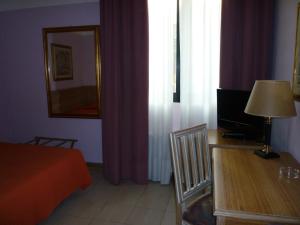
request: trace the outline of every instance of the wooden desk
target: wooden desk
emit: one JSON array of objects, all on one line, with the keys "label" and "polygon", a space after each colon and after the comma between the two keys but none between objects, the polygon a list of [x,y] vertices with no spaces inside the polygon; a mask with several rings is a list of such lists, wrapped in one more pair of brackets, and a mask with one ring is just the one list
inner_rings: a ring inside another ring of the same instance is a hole
[{"label": "wooden desk", "polygon": [[283,224],[291,223],[294,224],[300,224],[300,180],[288,180],[279,178],[279,168],[282,166],[291,166],[296,168],[300,168],[300,166],[294,158],[288,153],[282,153],[279,159],[266,160],[254,155],[252,150],[246,149],[213,147],[214,192],[215,209],[214,214],[217,218],[218,224],[267,224],[262,222],[252,223],[226,223],[226,219],[232,220],[232,218],[243,219],[249,221],[262,221],[277,222]]}]

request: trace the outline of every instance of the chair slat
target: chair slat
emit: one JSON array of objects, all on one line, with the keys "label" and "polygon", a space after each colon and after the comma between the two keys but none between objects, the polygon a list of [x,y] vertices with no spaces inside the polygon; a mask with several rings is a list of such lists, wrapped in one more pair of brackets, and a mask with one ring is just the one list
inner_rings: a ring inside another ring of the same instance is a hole
[{"label": "chair slat", "polygon": [[182,149],[183,161],[183,165],[185,177],[186,191],[189,191],[191,188],[191,181],[190,168],[189,161],[188,144],[187,138],[188,137],[184,136],[182,138]]},{"label": "chair slat", "polygon": [[206,160],[207,166],[206,164],[207,174],[207,180],[211,181],[212,179],[212,174],[211,157],[211,153],[209,147],[208,141],[208,137],[207,128],[204,132],[203,137],[204,140],[203,141],[204,148],[206,153]]},{"label": "chair slat", "polygon": [[200,181],[201,183],[204,179],[204,169],[203,158],[203,154],[202,150],[203,150],[201,142],[202,141],[201,138],[201,134],[199,131],[196,135],[196,139],[197,153],[198,166]]},{"label": "chair slat", "polygon": [[192,173],[192,177],[193,183],[192,187],[195,187],[199,181],[198,168],[197,159],[196,146],[196,142],[195,138],[196,138],[194,134],[190,134],[192,135],[189,135],[189,141],[190,157]]},{"label": "chair slat", "polygon": [[[181,139],[177,139],[175,140],[177,149],[178,149],[176,153],[177,153],[177,166],[179,171],[178,172],[179,174],[178,179],[178,188],[180,189],[180,193],[183,193],[186,189],[185,177],[183,161],[183,156],[182,151],[180,151],[182,143]],[[172,163],[175,164],[176,166],[176,163]]]}]

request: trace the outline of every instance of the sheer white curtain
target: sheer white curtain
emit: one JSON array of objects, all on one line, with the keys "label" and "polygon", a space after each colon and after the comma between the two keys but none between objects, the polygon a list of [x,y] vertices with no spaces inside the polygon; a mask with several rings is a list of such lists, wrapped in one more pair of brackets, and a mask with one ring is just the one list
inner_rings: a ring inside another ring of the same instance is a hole
[{"label": "sheer white curtain", "polygon": [[[221,19],[221,0],[180,0],[180,36],[181,70],[181,97],[180,110],[181,124],[182,128],[189,127],[201,123],[207,123],[210,128],[216,128],[216,90],[219,84],[220,33]],[[155,181],[159,181],[163,184],[169,183],[171,172],[171,163],[169,137],[172,127],[173,82],[175,72],[176,48],[176,0],[148,0],[149,26],[149,165],[149,179]]]},{"label": "sheer white curtain", "polygon": [[148,0],[149,18],[149,165],[149,179],[155,181],[159,181],[163,184],[169,183],[171,172],[171,162],[169,138],[169,134],[171,130],[172,124],[173,82],[173,77],[175,70],[175,49],[174,42],[176,25],[176,0]]},{"label": "sheer white curtain", "polygon": [[217,124],[217,113],[216,90],[219,85],[219,72],[220,50],[221,5],[221,0],[180,0],[180,30],[181,78],[181,124],[182,128],[190,127],[200,123],[207,123],[209,128],[216,128]]}]

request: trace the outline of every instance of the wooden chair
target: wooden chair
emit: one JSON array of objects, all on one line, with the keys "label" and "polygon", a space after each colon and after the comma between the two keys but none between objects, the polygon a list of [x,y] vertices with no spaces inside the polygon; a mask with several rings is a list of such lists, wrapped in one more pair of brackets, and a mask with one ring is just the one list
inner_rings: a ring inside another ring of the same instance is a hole
[{"label": "wooden chair", "polygon": [[209,150],[206,123],[187,129],[173,132],[170,134],[172,158],[175,182],[177,206],[177,224],[208,225],[213,225],[217,222],[213,214],[212,183],[211,155]]}]

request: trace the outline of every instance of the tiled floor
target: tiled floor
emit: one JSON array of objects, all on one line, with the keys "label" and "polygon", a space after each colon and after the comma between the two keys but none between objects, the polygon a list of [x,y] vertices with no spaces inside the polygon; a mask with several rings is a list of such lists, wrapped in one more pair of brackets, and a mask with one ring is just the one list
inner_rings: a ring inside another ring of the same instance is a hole
[{"label": "tiled floor", "polygon": [[90,172],[93,178],[93,183],[86,191],[79,191],[73,194],[58,206],[58,207],[47,220],[39,225],[175,225],[175,199],[174,190],[172,185],[164,186],[157,183],[150,183],[147,185],[136,185],[132,183],[124,183],[117,186],[109,184],[103,177],[99,168],[90,168]]}]

